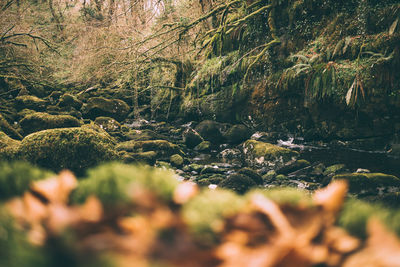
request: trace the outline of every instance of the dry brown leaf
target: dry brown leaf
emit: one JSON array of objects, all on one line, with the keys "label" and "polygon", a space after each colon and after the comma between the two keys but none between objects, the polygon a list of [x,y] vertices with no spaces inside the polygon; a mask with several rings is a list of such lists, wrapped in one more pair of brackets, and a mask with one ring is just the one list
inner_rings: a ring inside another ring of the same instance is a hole
[{"label": "dry brown leaf", "polygon": [[173,197],[174,202],[178,204],[183,204],[185,203],[192,198],[198,193],[198,186],[193,182],[183,182],[178,185],[174,192]]},{"label": "dry brown leaf", "polygon": [[314,203],[323,207],[327,211],[335,214],[339,211],[342,206],[348,189],[348,183],[344,180],[338,180],[330,184],[326,187],[315,192],[313,196]]}]

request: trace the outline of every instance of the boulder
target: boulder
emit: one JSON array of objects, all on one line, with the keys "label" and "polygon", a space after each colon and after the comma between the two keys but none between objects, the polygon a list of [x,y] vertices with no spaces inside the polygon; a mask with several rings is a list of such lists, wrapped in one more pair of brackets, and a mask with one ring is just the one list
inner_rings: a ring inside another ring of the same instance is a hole
[{"label": "boulder", "polygon": [[77,110],[79,110],[82,106],[83,103],[75,96],[67,93],[63,95],[62,95],[59,100],[58,105],[61,108],[73,108]]},{"label": "boulder", "polygon": [[231,144],[238,144],[242,142],[243,142],[249,138],[250,138],[251,134],[250,130],[244,125],[239,125],[241,124],[237,125],[234,125],[226,132],[224,136],[227,142]]},{"label": "boulder", "polygon": [[117,121],[121,121],[125,119],[129,113],[130,108],[124,101],[117,99],[108,99],[101,97],[93,97],[88,99],[87,104],[82,107],[82,114],[87,118],[94,120],[95,118],[103,116],[115,118]]},{"label": "boulder", "polygon": [[57,172],[63,169],[69,169],[79,175],[83,173],[85,169],[97,165],[102,162],[116,159],[117,155],[114,150],[115,142],[113,138],[108,135],[105,131],[95,127],[86,125],[81,127],[71,128],[50,129],[30,134],[23,139],[20,145],[18,153],[21,158],[43,167],[53,170]]},{"label": "boulder", "polygon": [[29,95],[24,95],[20,96],[17,96],[15,100],[16,106],[17,109],[20,110],[27,108],[27,109],[31,109],[37,111],[42,111],[44,110],[47,103],[46,101],[35,96]]},{"label": "boulder", "polygon": [[281,168],[281,167],[291,163],[299,156],[298,152],[285,148],[280,147],[269,143],[253,140],[247,140],[243,145],[243,151],[246,163],[251,167],[267,167],[275,169]]},{"label": "boulder", "polygon": [[151,151],[155,151],[157,153],[157,157],[160,158],[167,159],[174,154],[178,154],[183,155],[183,153],[178,146],[169,142],[165,140],[157,140],[139,141],[135,141],[131,140],[117,144],[116,149],[119,151],[124,151],[136,153]]},{"label": "boulder", "polygon": [[169,160],[172,166],[175,167],[179,168],[183,166],[184,162],[184,160],[182,156],[178,154],[175,154],[169,157],[171,158]]},{"label": "boulder", "polygon": [[193,148],[199,144],[204,140],[197,131],[194,130],[190,128],[189,128],[185,130],[182,135],[185,145],[189,148]]},{"label": "boulder", "polygon": [[119,131],[121,128],[121,124],[114,119],[110,117],[97,117],[94,122],[101,128],[108,132],[112,132]]},{"label": "boulder", "polygon": [[17,140],[15,140],[6,135],[4,132],[0,131],[0,160],[8,160],[6,161],[12,160],[15,158],[21,142]]},{"label": "boulder", "polygon": [[40,112],[36,112],[31,114],[26,115],[20,122],[20,124],[25,134],[29,134],[35,132],[48,129],[62,128],[75,127],[79,127],[81,124],[78,119],[70,115],[53,115],[46,113]]},{"label": "boulder", "polygon": [[208,120],[206,120],[201,122],[197,125],[195,129],[200,135],[204,140],[209,141],[215,144],[219,144],[223,141],[223,137],[221,132],[220,129],[220,124],[214,121]]}]

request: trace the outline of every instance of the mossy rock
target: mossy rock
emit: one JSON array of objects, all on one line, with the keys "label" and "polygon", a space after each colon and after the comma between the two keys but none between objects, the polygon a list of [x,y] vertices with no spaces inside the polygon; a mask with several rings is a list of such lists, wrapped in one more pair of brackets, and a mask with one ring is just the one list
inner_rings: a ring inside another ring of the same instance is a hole
[{"label": "mossy rock", "polygon": [[265,167],[263,166],[272,167],[277,169],[287,164],[292,161],[299,156],[298,152],[285,148],[280,147],[269,143],[253,140],[247,140],[243,145],[243,151],[245,156],[245,160],[248,165],[252,167]]},{"label": "mossy rock", "polygon": [[78,110],[82,107],[83,103],[75,96],[67,93],[63,95],[62,95],[59,100],[58,105],[61,108],[73,108]]},{"label": "mossy rock", "polygon": [[108,99],[101,97],[93,97],[89,98],[86,105],[82,107],[82,112],[84,116],[93,120],[97,118],[102,116],[115,118],[117,121],[121,121],[125,119],[129,113],[130,109],[128,105],[124,101],[117,99]]},{"label": "mossy rock", "polygon": [[9,161],[14,159],[15,157],[16,159],[17,154],[21,141],[15,140],[6,135],[5,133],[0,131],[0,160],[5,160]]},{"label": "mossy rock", "polygon": [[36,113],[26,115],[20,122],[20,124],[25,134],[29,134],[35,132],[48,129],[62,128],[75,127],[79,127],[81,124],[78,119],[72,116],[68,115],[52,115],[47,113],[39,112],[34,112]]},{"label": "mossy rock", "polygon": [[182,215],[184,222],[188,225],[190,233],[193,233],[196,238],[203,243],[208,244],[212,244],[217,241],[217,233],[221,228],[224,219],[235,214],[243,208],[245,204],[245,200],[236,194],[227,190],[217,189],[215,190],[204,190],[203,192],[184,204],[182,211]]},{"label": "mossy rock", "polygon": [[251,135],[251,133],[249,129],[244,125],[238,124],[240,125],[234,125],[226,132],[224,136],[228,143],[233,144],[238,144],[248,139]]},{"label": "mossy rock", "polygon": [[132,194],[134,190],[145,190],[152,193],[161,200],[166,202],[171,201],[175,189],[178,184],[178,180],[174,177],[174,173],[170,171],[166,171],[145,166],[136,166],[117,163],[108,163],[88,171],[87,178],[81,179],[77,188],[72,195],[72,201],[80,203],[84,202],[88,196],[93,195],[97,196],[106,207],[114,209],[121,205],[129,204],[133,198]]},{"label": "mossy rock", "polygon": [[211,142],[207,141],[203,141],[195,147],[194,150],[201,152],[207,153],[211,151],[211,144],[212,146]]},{"label": "mossy rock", "polygon": [[35,96],[29,95],[24,95],[20,96],[17,96],[15,100],[17,110],[21,110],[25,108],[30,109],[37,111],[43,111],[45,108],[47,103],[46,101]]},{"label": "mossy rock", "polygon": [[261,175],[260,175],[254,170],[250,168],[243,168],[238,171],[239,174],[245,175],[249,177],[258,185],[264,184],[263,183],[263,179]]},{"label": "mossy rock", "polygon": [[195,128],[196,132],[198,132],[203,139],[207,141],[209,141],[215,144],[221,143],[223,141],[223,137],[221,132],[220,131],[220,124],[214,121],[208,120],[207,120],[200,122]]},{"label": "mossy rock", "polygon": [[351,192],[358,193],[363,191],[367,191],[372,192],[378,194],[378,187],[393,187],[400,188],[400,179],[396,176],[380,173],[350,173],[348,174],[340,174],[333,177],[333,180],[347,180],[349,184],[349,191]]},{"label": "mossy rock", "polygon": [[117,155],[114,149],[115,145],[115,140],[104,131],[94,126],[83,126],[75,128],[63,128],[46,130],[34,133],[27,136],[22,140],[19,150],[20,157],[40,166],[46,168],[53,170],[57,172],[63,169],[69,169],[79,175],[87,168],[95,166],[102,162],[116,159]]},{"label": "mossy rock", "polygon": [[188,148],[193,148],[195,147],[203,141],[205,141],[204,140],[197,131],[194,130],[190,128],[188,128],[182,133],[183,141]]},{"label": "mossy rock", "polygon": [[161,134],[160,134],[148,129],[141,130],[137,130],[133,129],[124,134],[127,139],[135,141],[139,141],[158,140],[167,140],[167,137]]},{"label": "mossy rock", "polygon": [[284,166],[280,168],[276,171],[278,174],[282,174],[286,175],[298,170],[305,168],[311,165],[307,160],[304,160],[300,159],[302,160],[297,160],[294,162]]},{"label": "mossy rock", "polygon": [[245,194],[248,190],[257,185],[251,178],[246,175],[237,174],[233,174],[229,176],[218,185],[222,188],[223,188],[232,190],[240,194]]},{"label": "mossy rock", "polygon": [[97,117],[94,122],[96,124],[101,128],[108,132],[115,132],[120,130],[121,128],[121,124],[117,121],[114,119],[110,117]]},{"label": "mossy rock", "polygon": [[211,184],[215,184],[217,185],[221,183],[226,177],[224,175],[220,174],[206,174],[198,177],[198,179],[196,179],[196,183],[202,186],[207,186]]},{"label": "mossy rock", "polygon": [[179,168],[183,166],[184,162],[184,161],[183,157],[178,154],[173,154],[175,155],[171,155],[169,160],[172,166]]},{"label": "mossy rock", "polygon": [[344,164],[337,164],[329,166],[324,170],[323,175],[325,176],[338,174],[339,173],[345,171],[346,167]]},{"label": "mossy rock", "polygon": [[21,196],[25,191],[29,189],[32,182],[34,181],[51,177],[54,173],[40,169],[26,162],[0,162],[0,200],[5,200],[17,196]]},{"label": "mossy rock", "polygon": [[152,151],[156,151],[158,158],[164,158],[169,159],[170,155],[177,154],[183,155],[183,153],[178,146],[169,142],[165,140],[157,140],[139,141],[135,141],[131,140],[117,144],[116,149],[119,151],[124,151],[137,153],[141,152]]},{"label": "mossy rock", "polygon": [[124,152],[121,156],[122,161],[125,163],[144,163],[150,165],[154,165],[156,161],[157,157],[157,153],[154,151],[141,152],[137,153],[133,153],[125,152],[124,150]]},{"label": "mossy rock", "polygon": [[22,138],[21,134],[16,131],[8,122],[3,116],[4,115],[0,114],[0,131],[2,131],[6,134],[12,138],[21,140]]}]

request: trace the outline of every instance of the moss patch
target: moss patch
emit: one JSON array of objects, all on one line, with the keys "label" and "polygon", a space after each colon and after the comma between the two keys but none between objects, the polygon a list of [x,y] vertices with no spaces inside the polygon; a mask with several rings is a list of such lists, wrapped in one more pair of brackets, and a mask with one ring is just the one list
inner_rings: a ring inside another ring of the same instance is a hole
[{"label": "moss patch", "polygon": [[87,103],[84,107],[82,111],[85,116],[93,120],[97,117],[103,116],[115,118],[117,121],[121,121],[125,119],[129,113],[130,109],[128,105],[124,101],[117,99],[108,99],[101,97],[93,97],[88,99]]},{"label": "moss patch", "polygon": [[26,115],[20,122],[20,124],[25,134],[29,134],[35,132],[48,129],[61,128],[74,127],[78,127],[82,124],[74,117],[70,115],[53,115],[41,112],[34,112],[36,113]]},{"label": "moss patch", "polygon": [[126,142],[119,143],[115,148],[119,151],[124,151],[137,153],[142,152],[151,151],[155,151],[158,157],[164,158],[168,158],[174,154],[183,154],[183,153],[178,146],[169,142],[165,140],[157,140],[139,141],[135,141],[131,140]]},{"label": "moss patch", "polygon": [[381,173],[352,173],[348,174],[343,174],[337,175],[333,177],[334,180],[338,180],[343,179],[349,181],[349,188],[350,192],[354,192],[357,193],[363,191],[373,191],[377,194],[377,187],[400,187],[400,179],[395,176]]},{"label": "moss patch", "polygon": [[46,101],[35,96],[29,95],[24,95],[16,97],[15,102],[16,104],[16,108],[20,110],[25,108],[30,109],[37,111],[43,111],[45,108],[47,102]]},{"label": "moss patch", "polygon": [[18,150],[19,146],[21,142],[17,140],[15,140],[6,135],[5,133],[0,131],[0,160],[10,160],[14,159]]}]

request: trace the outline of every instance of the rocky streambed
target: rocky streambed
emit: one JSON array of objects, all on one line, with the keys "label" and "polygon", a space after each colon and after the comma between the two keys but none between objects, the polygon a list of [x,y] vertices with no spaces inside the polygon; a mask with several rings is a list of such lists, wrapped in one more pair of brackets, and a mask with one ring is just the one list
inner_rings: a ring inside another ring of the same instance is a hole
[{"label": "rocky streambed", "polygon": [[174,169],[179,179],[194,181],[200,185],[212,188],[219,187],[231,189],[239,193],[243,193],[254,187],[266,188],[288,186],[313,191],[337,179],[345,179],[349,181],[351,193],[364,198],[382,200],[397,206],[400,189],[400,158],[396,146],[387,147],[388,141],[383,138],[372,138],[371,140],[335,141],[329,143],[304,141],[301,137],[291,136],[286,133],[257,131],[253,128],[240,124],[221,123],[210,120],[185,122],[181,121],[169,122],[160,122],[134,119],[129,105],[123,99],[112,99],[96,96],[86,98],[73,95],[54,92],[43,99],[30,95],[23,94],[5,102],[9,108],[3,108],[0,118],[0,158],[4,160],[25,160],[54,171],[70,169],[78,175],[83,175],[87,169],[106,161],[120,161],[130,164],[142,163],[163,168]]}]

